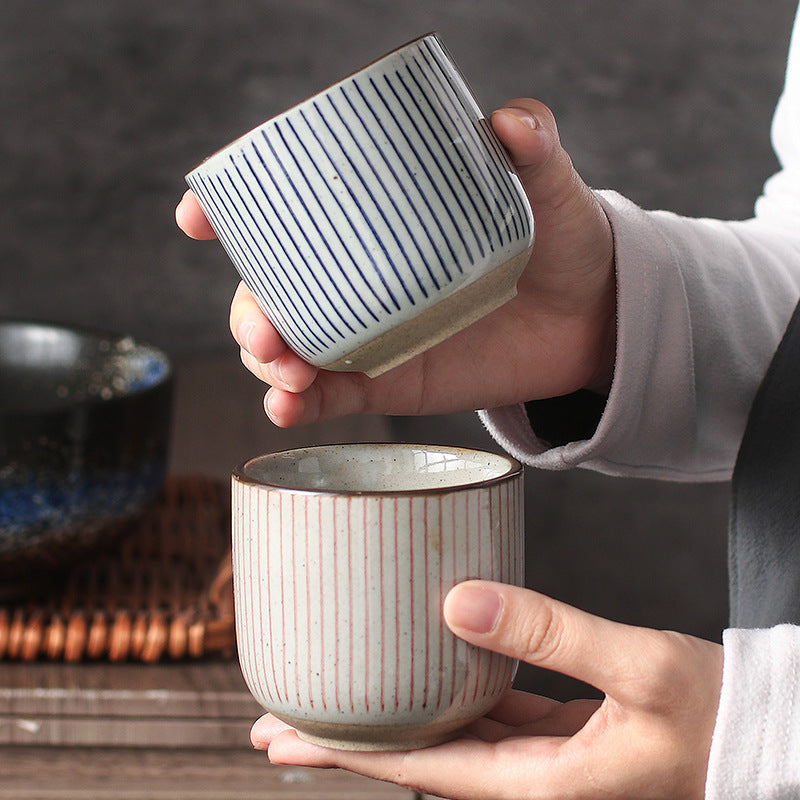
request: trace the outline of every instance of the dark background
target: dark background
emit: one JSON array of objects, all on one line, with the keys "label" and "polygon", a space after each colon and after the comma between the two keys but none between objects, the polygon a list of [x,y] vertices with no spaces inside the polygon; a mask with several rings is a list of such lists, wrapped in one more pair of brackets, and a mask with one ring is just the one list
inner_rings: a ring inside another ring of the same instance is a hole
[{"label": "dark background", "polygon": [[[295,0],[251,2],[224,0],[3,0],[0,13],[0,316],[50,319],[123,330],[165,348],[179,365],[205,358],[238,359],[227,330],[227,309],[237,276],[219,246],[187,240],[174,226],[173,208],[184,189],[183,175],[200,159],[240,133],[395,46],[430,30],[439,30],[487,111],[513,96],[534,95],[552,106],[576,167],[591,186],[617,189],[647,208],[668,208],[688,215],[747,218],[764,180],[777,166],[769,144],[770,117],[781,88],[795,0],[538,0]],[[611,479],[589,473],[547,474],[529,471],[527,495],[530,585],[612,618],[718,638],[726,618],[725,535],[728,485],[691,486]],[[426,420],[396,419],[389,422],[393,437],[493,446],[472,414]],[[314,440],[314,428],[296,434]],[[218,383],[207,391],[226,392]]]}]

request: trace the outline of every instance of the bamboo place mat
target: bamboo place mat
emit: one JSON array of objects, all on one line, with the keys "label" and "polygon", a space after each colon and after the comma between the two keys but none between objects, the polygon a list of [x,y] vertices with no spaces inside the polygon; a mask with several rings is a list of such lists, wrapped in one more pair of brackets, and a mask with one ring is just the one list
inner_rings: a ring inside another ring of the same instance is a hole
[{"label": "bamboo place mat", "polygon": [[208,656],[231,658],[235,650],[230,548],[230,487],[204,476],[169,478],[159,499],[120,540],[113,550],[83,560],[44,591],[38,590],[30,597],[0,605],[0,660],[29,662],[37,660],[70,662],[97,661],[153,663],[162,660],[201,659]]}]

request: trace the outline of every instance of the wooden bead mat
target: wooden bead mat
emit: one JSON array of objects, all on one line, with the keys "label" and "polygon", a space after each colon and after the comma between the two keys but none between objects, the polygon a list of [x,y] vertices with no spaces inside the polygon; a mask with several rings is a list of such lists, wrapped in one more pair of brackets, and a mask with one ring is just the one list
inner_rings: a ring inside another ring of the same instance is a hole
[{"label": "wooden bead mat", "polygon": [[156,662],[161,660],[199,659],[212,655],[230,658],[234,653],[234,628],[230,546],[230,493],[227,485],[202,476],[169,478],[158,501],[107,551],[84,559],[44,590],[38,590],[33,597],[0,604],[0,660],[21,661],[45,660],[71,662],[90,660]]}]

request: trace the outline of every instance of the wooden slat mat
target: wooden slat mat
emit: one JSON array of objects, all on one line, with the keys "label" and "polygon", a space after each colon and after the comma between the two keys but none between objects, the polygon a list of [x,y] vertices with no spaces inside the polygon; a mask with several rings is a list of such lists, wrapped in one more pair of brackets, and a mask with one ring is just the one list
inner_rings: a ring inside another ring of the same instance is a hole
[{"label": "wooden slat mat", "polygon": [[154,662],[164,659],[199,659],[209,655],[231,657],[234,649],[234,630],[230,556],[230,498],[228,485],[200,476],[168,478],[160,498],[111,551],[83,560],[46,591],[26,600],[0,605],[0,660],[21,661],[43,660],[73,662],[92,660]]}]

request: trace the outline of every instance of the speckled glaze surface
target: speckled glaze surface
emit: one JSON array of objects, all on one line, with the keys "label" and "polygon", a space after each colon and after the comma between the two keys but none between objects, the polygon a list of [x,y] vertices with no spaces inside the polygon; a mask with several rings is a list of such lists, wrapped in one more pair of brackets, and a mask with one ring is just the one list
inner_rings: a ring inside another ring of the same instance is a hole
[{"label": "speckled glaze surface", "polygon": [[[202,163],[186,177],[236,269],[289,345],[309,362],[329,369],[362,371],[376,376],[458,331],[512,297],[533,242],[533,217],[520,180],[461,74],[436,33],[403,46],[241,137]],[[440,306],[482,278],[480,291]]]},{"label": "speckled glaze surface", "polygon": [[510,687],[517,666],[513,660],[474,647],[454,637],[442,620],[442,602],[450,588],[464,579],[481,578],[519,584],[524,580],[522,470],[517,462],[505,456],[458,448],[397,444],[323,446],[263,456],[246,463],[233,476],[233,564],[238,653],[245,681],[256,699],[267,709],[297,728],[302,737],[338,748],[379,750],[420,748],[445,740],[488,711]]}]

